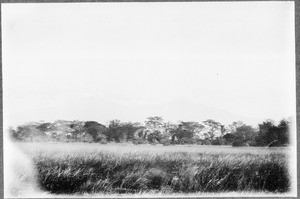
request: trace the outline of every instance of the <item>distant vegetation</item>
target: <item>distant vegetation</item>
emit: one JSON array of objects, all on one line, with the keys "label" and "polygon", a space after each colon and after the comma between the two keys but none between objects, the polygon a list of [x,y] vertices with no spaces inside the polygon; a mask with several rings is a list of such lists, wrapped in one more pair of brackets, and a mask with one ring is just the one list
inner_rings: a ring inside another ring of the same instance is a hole
[{"label": "distant vegetation", "polygon": [[240,121],[231,124],[226,126],[216,121],[209,119],[200,123],[192,121],[181,121],[176,124],[170,122],[166,122],[160,117],[148,117],[144,124],[128,122],[122,122],[118,120],[112,120],[106,126],[95,121],[71,121],[59,120],[52,123],[44,122],[34,122],[21,125],[14,129],[10,128],[9,132],[14,141],[48,141],[71,142],[95,142],[103,144],[110,142],[120,143],[129,142],[136,144],[165,144],[163,145],[177,144],[221,145],[244,146],[285,146],[289,144],[289,121],[282,119],[277,126],[272,120],[267,120],[260,124],[255,128]]},{"label": "distant vegetation", "polygon": [[[106,126],[95,121],[65,121],[61,120],[51,123],[41,122],[24,124],[9,130],[11,136],[16,143],[33,161],[36,172],[36,181],[39,188],[48,193],[57,194],[112,194],[131,193],[136,194],[145,193],[174,194],[218,192],[261,192],[284,193],[290,191],[291,183],[288,167],[289,147],[278,147],[268,148],[264,146],[286,146],[289,142],[289,121],[283,120],[276,124],[269,119],[258,125],[258,129],[240,122],[235,122],[227,126],[210,119],[200,123],[192,121],[182,121],[176,124],[166,122],[160,117],[148,117],[144,124],[112,120]],[[256,146],[235,148],[229,146]]]}]

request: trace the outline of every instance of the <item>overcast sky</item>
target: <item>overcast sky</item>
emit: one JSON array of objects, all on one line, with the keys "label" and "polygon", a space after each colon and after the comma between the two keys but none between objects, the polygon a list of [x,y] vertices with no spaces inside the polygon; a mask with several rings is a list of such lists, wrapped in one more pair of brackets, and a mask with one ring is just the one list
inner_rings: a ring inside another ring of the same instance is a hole
[{"label": "overcast sky", "polygon": [[[146,118],[138,112],[120,108],[104,108],[111,106],[127,106],[135,110],[143,106],[146,113],[156,105],[167,103],[189,103],[193,106],[204,106],[251,118],[276,120],[295,115],[295,57],[294,24],[294,2],[243,2],[143,3],[79,3],[47,4],[2,4],[2,42],[4,109],[4,123],[10,125],[31,121],[64,119],[69,120],[95,120],[103,122],[113,119],[120,119],[126,121],[144,121]],[[180,120],[184,110],[174,113],[165,112],[165,119]],[[196,113],[189,119],[202,122],[204,118],[198,118]],[[225,121],[227,115],[220,115],[216,120]],[[119,118],[108,118],[111,116],[119,116]]]}]

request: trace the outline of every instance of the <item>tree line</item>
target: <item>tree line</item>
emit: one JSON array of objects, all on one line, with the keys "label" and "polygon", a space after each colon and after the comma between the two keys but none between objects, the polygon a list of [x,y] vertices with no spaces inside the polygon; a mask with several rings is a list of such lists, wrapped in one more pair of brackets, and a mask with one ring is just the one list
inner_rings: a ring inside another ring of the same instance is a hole
[{"label": "tree line", "polygon": [[226,126],[214,120],[209,119],[202,122],[188,121],[181,121],[176,124],[169,122],[165,122],[162,117],[155,116],[153,117],[148,117],[144,124],[129,122],[122,122],[119,120],[111,120],[106,126],[95,121],[72,121],[58,120],[52,123],[48,122],[34,122],[20,125],[15,128],[10,128],[9,133],[13,140],[18,141],[48,141],[71,142],[94,142],[104,144],[111,142],[119,143],[128,142],[136,144],[165,144],[163,145],[177,144],[221,145],[244,146],[285,146],[289,144],[289,130],[290,122],[283,118],[277,125],[271,120],[266,120],[260,124],[255,128],[240,121],[238,121]]}]

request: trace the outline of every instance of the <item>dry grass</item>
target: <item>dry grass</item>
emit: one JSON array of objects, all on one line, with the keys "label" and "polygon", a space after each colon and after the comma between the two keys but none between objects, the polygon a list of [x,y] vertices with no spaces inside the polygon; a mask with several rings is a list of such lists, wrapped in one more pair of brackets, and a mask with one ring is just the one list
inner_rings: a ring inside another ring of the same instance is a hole
[{"label": "dry grass", "polygon": [[208,193],[241,192],[257,192],[284,193],[290,190],[290,179],[287,168],[288,148],[236,148],[219,146],[166,146],[115,144],[106,145],[74,143],[67,144],[51,143],[20,143],[19,147],[33,158],[38,174],[38,185],[45,191],[55,194],[129,194],[179,194]]}]

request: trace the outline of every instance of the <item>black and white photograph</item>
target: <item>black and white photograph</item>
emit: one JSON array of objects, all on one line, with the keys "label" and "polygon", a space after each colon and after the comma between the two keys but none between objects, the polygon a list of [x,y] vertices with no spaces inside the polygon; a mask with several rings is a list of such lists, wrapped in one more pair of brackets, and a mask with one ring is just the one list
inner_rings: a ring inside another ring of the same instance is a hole
[{"label": "black and white photograph", "polygon": [[295,1],[200,1],[184,2],[93,2],[1,3],[2,75],[3,103],[3,160],[4,198],[118,198],[251,197],[297,197],[296,55],[295,42]]}]

